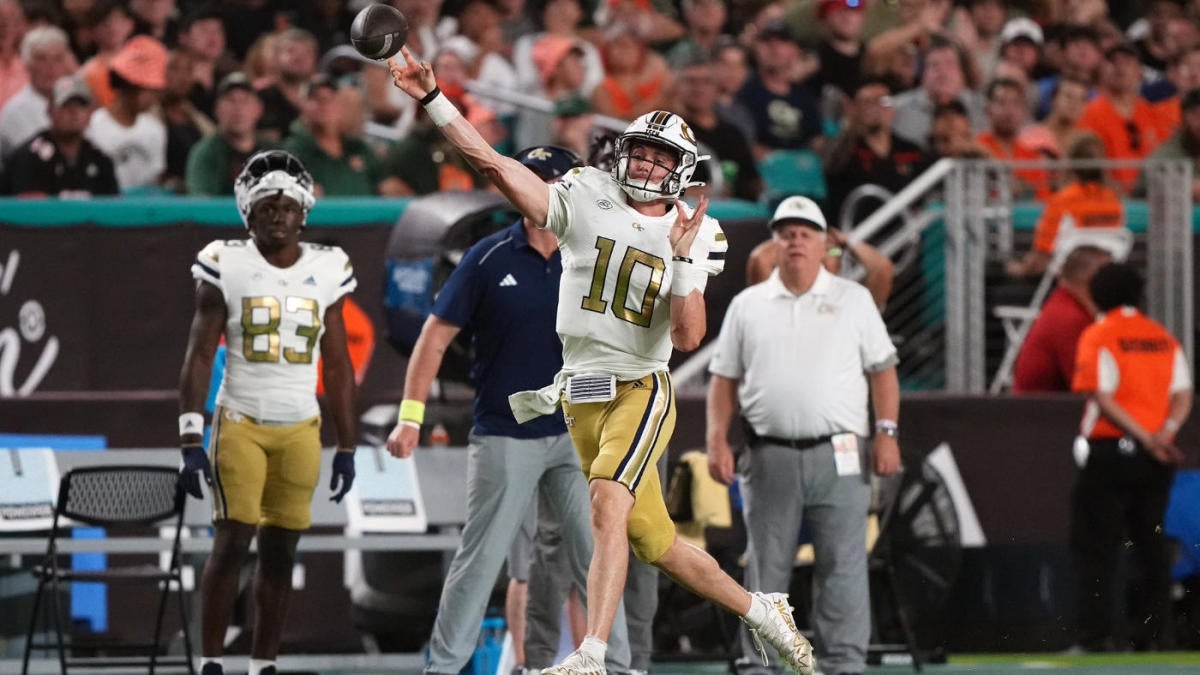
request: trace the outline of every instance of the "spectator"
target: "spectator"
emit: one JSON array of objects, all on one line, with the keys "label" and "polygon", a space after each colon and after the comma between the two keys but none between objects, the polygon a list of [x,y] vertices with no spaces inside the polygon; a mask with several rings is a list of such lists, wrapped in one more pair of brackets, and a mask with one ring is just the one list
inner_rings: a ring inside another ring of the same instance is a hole
[{"label": "spectator", "polygon": [[751,113],[755,128],[754,146],[756,159],[761,160],[766,153],[775,150],[796,150],[808,148],[820,152],[824,145],[822,119],[817,97],[809,87],[793,80],[793,71],[801,56],[801,48],[786,25],[781,22],[770,22],[759,30],[755,51],[757,66],[735,98]]},{"label": "spectator", "polygon": [[117,194],[118,190],[112,160],[83,137],[93,110],[93,101],[90,89],[83,82],[66,75],[54,84],[49,111],[50,126],[15,151],[7,163],[0,194],[23,196],[52,196],[72,198]]},{"label": "spectator", "polygon": [[[1144,159],[1169,136],[1169,131],[1151,105],[1139,95],[1143,72],[1135,49],[1127,43],[1119,43],[1107,51],[1108,60],[1102,69],[1103,75],[1100,93],[1085,108],[1079,122],[1080,127],[1092,131],[1102,140],[1108,159]],[[1123,167],[1113,170],[1112,175],[1124,193],[1131,192],[1138,174],[1138,168]]]},{"label": "spectator", "polygon": [[165,45],[173,47],[178,45],[179,35],[179,20],[176,0],[129,0],[128,5],[135,22],[134,35],[146,35]]},{"label": "spectator", "polygon": [[[580,36],[579,27],[584,17],[584,10],[580,0],[547,0],[541,12],[542,32],[525,35],[517,39],[513,45],[512,62],[517,71],[519,88],[524,91],[537,91],[541,86],[541,73],[532,55],[534,45],[544,37],[553,35],[573,40],[583,53],[584,81],[580,88],[583,95],[590,98],[594,90],[604,78],[605,74],[600,52],[594,44]],[[385,86],[394,91],[389,79]]]},{"label": "spectator", "polygon": [[1105,61],[1098,32],[1090,26],[1078,25],[1069,25],[1063,30],[1058,39],[1061,46],[1061,59],[1058,65],[1058,73],[1038,80],[1039,103],[1035,116],[1040,120],[1048,114],[1052,97],[1059,79],[1072,79],[1083,83],[1087,86],[1090,98],[1092,89],[1099,84],[1101,68]]},{"label": "spectator", "polygon": [[55,83],[62,77],[73,73],[76,68],[75,60],[69,49],[67,35],[60,29],[52,26],[32,28],[22,38],[20,52],[29,80],[17,93],[11,96],[0,112],[0,163],[4,162],[5,157],[35,134],[49,126],[48,104]]},{"label": "spectator", "polygon": [[290,135],[283,142],[282,147],[300,160],[312,175],[320,194],[326,196],[371,196],[379,193],[382,174],[374,154],[362,139],[342,134],[342,111],[337,102],[337,86],[330,77],[318,74],[307,84],[301,117]]},{"label": "spectator", "polygon": [[[827,673],[863,673],[870,634],[870,603],[865,539],[872,481],[867,473],[889,476],[901,467],[898,443],[899,386],[895,366],[898,357],[876,305],[863,286],[831,275],[821,265],[827,245],[825,220],[816,204],[805,197],[791,197],[780,203],[769,225],[782,250],[780,265],[767,281],[740,292],[729,305],[718,339],[707,403],[707,442],[709,471],[715,480],[728,486],[734,478],[734,461],[728,441],[729,422],[739,409],[749,450],[741,488],[748,536],[747,586],[763,593],[788,589],[802,525],[812,534],[815,557],[813,576],[813,624],[818,661]],[[869,435],[868,396],[873,400],[876,423],[873,444]]]},{"label": "spectator", "polygon": [[[552,34],[546,34],[537,39],[531,54],[534,62],[538,69],[540,78],[538,88],[529,91],[556,103],[564,102],[568,99],[583,99],[582,89],[586,73],[584,63],[584,52],[575,39]],[[515,124],[514,141],[518,147],[529,147],[548,144],[554,140],[555,111],[545,112],[523,109],[518,112]]]},{"label": "spectator", "polygon": [[1080,81],[1067,78],[1059,78],[1052,95],[1050,113],[1042,123],[1024,127],[1018,135],[1018,141],[1046,156],[1055,159],[1064,157],[1071,141],[1080,131],[1077,124],[1087,102],[1088,92],[1087,85]]},{"label": "spectator", "polygon": [[526,0],[500,0],[495,4],[500,14],[501,37],[505,44],[511,45],[520,37],[538,32],[538,27],[532,17],[532,13],[528,10]]},{"label": "spectator", "polygon": [[317,55],[317,41],[309,32],[292,27],[279,34],[274,47],[275,79],[258,91],[265,108],[258,127],[264,135],[277,141],[288,135],[292,124],[298,118],[305,99],[306,85],[316,73]]},{"label": "spectator", "polygon": [[215,101],[215,89],[224,73],[235,69],[229,62],[222,62],[226,47],[226,39],[221,10],[215,5],[203,4],[192,10],[180,24],[179,44],[182,49],[189,55],[192,69],[192,84],[187,96],[192,105],[206,116],[212,117]]},{"label": "spectator", "polygon": [[1165,72],[1169,62],[1178,56],[1179,46],[1170,34],[1170,25],[1177,20],[1185,20],[1182,4],[1179,0],[1151,0],[1146,4],[1144,18],[1149,26],[1146,35],[1133,43],[1133,47],[1140,62],[1156,77]]},{"label": "spectator", "polygon": [[241,73],[236,72],[224,77],[217,89],[216,114],[217,132],[207,136],[192,147],[188,157],[186,173],[187,193],[193,195],[217,196],[233,194],[235,178],[239,175],[248,158],[261,151],[276,148],[277,144],[263,136],[256,134],[256,125],[262,113],[262,104],[248,77]]},{"label": "spectator", "polygon": [[[1175,133],[1150,156],[1150,160],[1188,160],[1193,162],[1192,196],[1194,201],[1200,200],[1200,89],[1193,89],[1183,96],[1181,105],[1182,113],[1182,120]],[[1135,190],[1135,194],[1144,196],[1146,192],[1146,183],[1144,174],[1139,177],[1138,186]]]},{"label": "spectator", "polygon": [[1079,337],[1094,321],[1097,309],[1088,289],[1089,282],[1099,268],[1111,261],[1111,255],[1103,249],[1083,244],[1067,254],[1057,275],[1057,284],[1041,308],[1021,346],[1014,366],[1012,392],[1018,394],[1070,391],[1076,362],[1075,358]]},{"label": "spectator", "polygon": [[987,157],[987,151],[977,143],[975,135],[972,131],[967,109],[957,99],[934,108],[929,144],[932,159],[947,157],[963,159],[978,159]]},{"label": "spectator", "polygon": [[824,30],[816,50],[821,66],[814,78],[813,89],[823,93],[826,86],[834,87],[846,98],[853,96],[862,75],[865,50],[863,35],[866,13],[866,3],[859,0],[818,0],[816,14]]},{"label": "spectator", "polygon": [[185,177],[188,154],[193,146],[204,137],[212,134],[215,128],[212,120],[192,104],[188,97],[189,92],[193,91],[193,58],[190,52],[179,49],[169,51],[166,72],[166,82],[158,114],[166,129],[167,138],[166,149],[166,166],[161,184],[168,190],[181,193],[185,191]]},{"label": "spectator", "polygon": [[722,34],[727,18],[727,11],[723,0],[682,0],[681,5],[687,34],[667,52],[667,61],[672,68],[678,68],[698,59],[708,60],[712,58],[719,38]]},{"label": "spectator", "polygon": [[934,108],[956,100],[967,113],[971,129],[976,132],[984,130],[986,121],[983,111],[984,106],[982,97],[973,89],[969,78],[972,68],[965,52],[954,43],[944,38],[934,37],[924,55],[919,88],[900,93],[895,99],[896,112],[893,129],[896,134],[925,149],[931,132]]},{"label": "spectator", "polygon": [[[992,159],[1003,161],[1025,161],[1041,159],[1042,155],[1035,149],[1024,144],[1018,136],[1028,117],[1027,101],[1025,91],[1018,81],[1007,79],[999,79],[989,83],[986,93],[987,104],[985,114],[988,120],[988,128],[976,137],[976,142],[987,151]],[[1015,182],[1011,185],[1015,197],[1022,198],[1033,196],[1040,200],[1048,198],[1050,194],[1049,176],[1046,170],[1033,168],[1018,168],[1013,171]]]},{"label": "spectator", "polygon": [[721,167],[726,193],[712,197],[732,197],[755,202],[764,187],[749,144],[733,125],[720,119],[715,107],[718,95],[715,70],[711,59],[701,59],[682,67],[679,79],[677,112],[688,121],[698,143],[714,155],[710,160],[701,164],[695,175],[695,180],[713,182],[708,173],[711,167]]},{"label": "spectator", "polygon": [[133,33],[134,24],[124,0],[97,0],[90,12],[93,38],[96,46],[96,53],[84,63],[81,69],[82,75],[94,93],[96,102],[100,107],[105,107],[112,103],[115,96],[109,83],[109,65],[112,59]]},{"label": "spectator", "polygon": [[137,35],[129,40],[110,63],[110,83],[115,93],[113,103],[93,113],[87,132],[88,139],[113,159],[121,192],[151,188],[158,185],[166,166],[167,134],[163,122],[149,110],[157,104],[166,85],[167,51],[161,43],[145,35]]},{"label": "spectator", "polygon": [[601,53],[607,75],[592,94],[592,107],[598,113],[624,119],[631,119],[651,111],[666,107],[673,85],[673,78],[665,59],[648,47],[632,26],[622,23],[614,23],[605,30]]},{"label": "spectator", "polygon": [[639,41],[658,50],[684,37],[685,29],[679,21],[675,3],[668,0],[606,0],[597,7],[594,18],[596,25],[606,29],[619,24],[632,27]]},{"label": "spectator", "polygon": [[0,110],[19,91],[28,83],[29,77],[24,61],[20,55],[19,46],[26,29],[24,10],[18,0],[0,0]]},{"label": "spectator", "polygon": [[[1115,191],[1104,183],[1104,170],[1094,166],[1074,167],[1070,170],[1073,180],[1050,198],[1035,229],[1033,247],[1024,257],[1007,264],[1008,275],[1015,277],[1040,276],[1046,271],[1054,255],[1059,231],[1065,222],[1076,228],[1091,227],[1110,228],[1123,227],[1125,223],[1123,203]],[[1093,134],[1081,134],[1068,149],[1067,158],[1074,161],[1094,163],[1104,157],[1102,142]]]},{"label": "spectator", "polygon": [[[1158,82],[1164,85],[1157,90],[1162,92],[1169,88],[1171,93],[1164,97],[1160,97],[1154,107],[1164,126],[1173,131],[1178,128],[1181,120],[1181,104],[1182,96],[1193,89],[1200,88],[1200,49],[1192,49],[1183,53],[1168,66],[1166,77]],[[1143,96],[1146,96],[1147,87],[1143,87]]]},{"label": "spectator", "polygon": [[953,6],[949,0],[910,0],[898,3],[895,23],[871,39],[867,44],[866,71],[872,74],[885,76],[893,62],[906,60],[906,55],[927,52],[934,40],[942,40]]},{"label": "spectator", "polygon": [[860,185],[877,185],[894,193],[898,192],[925,169],[929,162],[927,154],[915,144],[897,136],[892,127],[895,111],[890,88],[885,80],[875,78],[863,80],[855,91],[847,112],[845,127],[831,145],[824,163],[830,210],[838,222],[842,222],[843,205],[848,195]]},{"label": "spectator", "polygon": [[714,73],[718,87],[718,98],[716,109],[719,116],[736,127],[747,141],[753,144],[755,137],[754,120],[749,111],[735,98],[745,83],[749,75],[748,56],[745,48],[732,38],[724,37],[718,40],[714,56]]},{"label": "spectator", "polygon": [[1029,79],[1037,76],[1041,62],[1042,46],[1044,42],[1044,35],[1040,26],[1029,18],[1017,17],[1006,22],[1001,30],[999,58],[1019,65]]},{"label": "spectator", "polygon": [[1131,553],[1131,570],[1135,585],[1128,597],[1130,604],[1131,647],[1140,650],[1170,649],[1174,643],[1171,615],[1171,548],[1162,526],[1174,473],[1185,457],[1174,443],[1176,433],[1188,418],[1193,403],[1191,368],[1179,343],[1165,328],[1140,312],[1143,284],[1140,275],[1127,264],[1110,263],[1099,269],[1088,286],[1101,316],[1080,338],[1072,390],[1089,396],[1075,445],[1078,472],[1071,500],[1070,542],[1078,585],[1078,645],[1088,651],[1126,650],[1126,644],[1115,644],[1113,609],[1126,609],[1125,583],[1114,600],[1119,556],[1123,549]]},{"label": "spectator", "polygon": [[995,66],[999,59],[1004,40],[1003,30],[1008,14],[1008,4],[1002,0],[968,0],[966,10],[958,10],[954,16],[954,35],[970,56],[972,61],[978,69],[978,74],[987,79],[994,78]]},{"label": "spectator", "polygon": [[[512,49],[503,39],[500,13],[491,0],[469,0],[459,16],[459,35],[447,39],[442,46],[449,46],[452,41],[468,63],[472,79],[483,85],[498,89],[510,89],[517,80],[517,73],[505,55]],[[516,113],[516,107],[509,103],[501,101],[489,101],[487,107],[506,119]]]}]

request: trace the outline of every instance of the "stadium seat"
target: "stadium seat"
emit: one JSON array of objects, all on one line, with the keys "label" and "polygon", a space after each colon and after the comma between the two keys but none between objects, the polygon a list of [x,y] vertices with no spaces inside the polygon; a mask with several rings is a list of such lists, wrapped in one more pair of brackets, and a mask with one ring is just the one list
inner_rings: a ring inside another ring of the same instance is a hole
[{"label": "stadium seat", "polygon": [[758,169],[764,181],[765,187],[760,199],[771,210],[784,198],[794,195],[802,195],[821,202],[827,195],[827,187],[820,159],[816,153],[808,150],[778,150],[768,153],[758,164]]}]

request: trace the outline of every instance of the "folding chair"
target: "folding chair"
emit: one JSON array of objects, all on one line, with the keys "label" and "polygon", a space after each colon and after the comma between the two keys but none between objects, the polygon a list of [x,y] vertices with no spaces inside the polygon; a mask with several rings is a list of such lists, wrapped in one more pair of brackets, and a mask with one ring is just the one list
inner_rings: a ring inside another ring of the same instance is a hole
[{"label": "folding chair", "polygon": [[[57,650],[61,671],[65,674],[71,665],[89,668],[123,668],[148,666],[148,672],[153,674],[157,665],[184,666],[194,675],[191,644],[188,632],[188,614],[181,576],[180,536],[186,499],[176,470],[166,467],[142,466],[79,467],[62,476],[45,557],[32,571],[39,583],[30,618],[22,667],[23,675],[28,672],[30,656],[35,648]],[[113,649],[124,652],[141,651],[143,656],[68,657],[60,597],[60,587],[71,582],[126,583],[155,583],[159,589],[153,643],[88,643],[89,648]],[[165,569],[156,564],[114,566],[101,570],[75,570],[62,566],[64,554],[58,552],[59,538],[71,538],[71,528],[79,524],[102,527],[150,527],[159,525],[172,528],[169,561]],[[183,636],[184,656],[159,658],[160,648],[164,647],[161,636],[165,607],[173,584],[178,593],[179,613]],[[34,634],[43,594],[48,585],[52,591],[54,641],[34,643]]]},{"label": "folding chair", "polygon": [[996,394],[1011,384],[1013,370],[1022,345],[1043,304],[1053,287],[1062,264],[1070,253],[1082,246],[1093,246],[1108,251],[1115,261],[1122,262],[1128,257],[1134,242],[1133,232],[1125,227],[1076,227],[1069,217],[1063,220],[1055,240],[1053,256],[1028,305],[1001,305],[993,308],[993,315],[1002,320],[1006,338],[1006,349],[999,367],[989,387],[989,393]]}]

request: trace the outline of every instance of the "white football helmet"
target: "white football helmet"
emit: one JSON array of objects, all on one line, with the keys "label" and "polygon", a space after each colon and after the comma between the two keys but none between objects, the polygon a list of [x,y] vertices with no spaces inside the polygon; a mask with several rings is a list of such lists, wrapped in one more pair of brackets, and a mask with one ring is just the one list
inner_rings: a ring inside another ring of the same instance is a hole
[{"label": "white football helmet", "polygon": [[[666,111],[654,111],[637,117],[615,141],[615,162],[612,169],[613,177],[627,194],[637,202],[648,202],[668,198],[679,198],[688,187],[693,186],[691,179],[700,161],[706,160],[709,156],[701,156],[692,130],[680,116]],[[661,183],[652,183],[647,180],[630,179],[629,174],[630,155],[633,145],[639,143],[647,143],[664,147],[676,153],[677,159],[675,167]]]},{"label": "white football helmet", "polygon": [[236,180],[234,188],[236,204],[247,229],[249,229],[248,217],[252,206],[260,199],[280,193],[299,203],[306,217],[315,203],[314,184],[313,178],[296,157],[282,150],[260,151],[249,158]]}]

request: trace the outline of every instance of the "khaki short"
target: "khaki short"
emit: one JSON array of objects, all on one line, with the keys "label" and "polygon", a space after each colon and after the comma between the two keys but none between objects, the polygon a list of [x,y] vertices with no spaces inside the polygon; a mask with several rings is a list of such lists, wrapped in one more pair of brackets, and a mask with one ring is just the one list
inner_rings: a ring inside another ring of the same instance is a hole
[{"label": "khaki short", "polygon": [[215,414],[209,452],[213,469],[214,521],[226,519],[248,524],[273,526],[293,530],[306,530],[311,522],[311,500],[319,477],[321,451],[320,430],[321,418],[317,416],[294,424],[263,423],[229,409],[218,408]]},{"label": "khaki short", "polygon": [[634,494],[635,500],[628,527],[630,542],[638,559],[651,564],[667,552],[675,538],[675,527],[666,510],[656,463],[667,447],[676,423],[674,391],[670,376],[666,371],[652,374],[640,379],[617,383],[615,399],[606,402],[571,404],[564,401],[562,405],[571,437],[588,480],[607,479],[621,483]]}]

